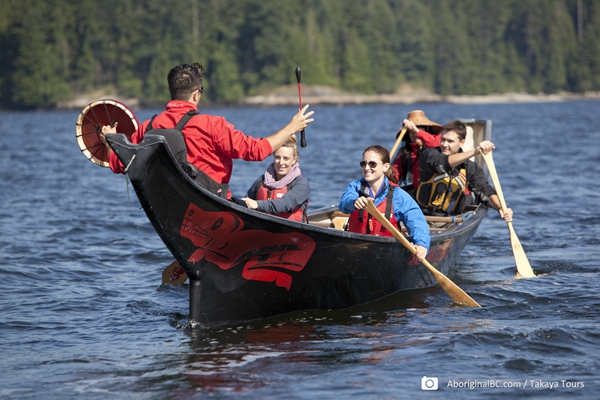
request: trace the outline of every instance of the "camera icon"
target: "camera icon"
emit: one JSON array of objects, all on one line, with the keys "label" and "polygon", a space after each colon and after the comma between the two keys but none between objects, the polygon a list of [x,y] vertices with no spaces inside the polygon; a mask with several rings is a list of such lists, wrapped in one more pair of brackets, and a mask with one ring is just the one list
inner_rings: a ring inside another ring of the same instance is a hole
[{"label": "camera icon", "polygon": [[424,390],[438,390],[438,378],[436,377],[431,377],[423,376],[421,382],[421,389]]}]

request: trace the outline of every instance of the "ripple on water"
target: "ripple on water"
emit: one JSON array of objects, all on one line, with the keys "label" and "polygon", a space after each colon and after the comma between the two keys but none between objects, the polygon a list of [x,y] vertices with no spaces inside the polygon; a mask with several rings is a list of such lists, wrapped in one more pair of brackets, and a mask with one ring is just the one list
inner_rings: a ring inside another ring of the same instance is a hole
[{"label": "ripple on water", "polygon": [[[453,105],[427,104],[427,116],[436,121],[449,121],[458,115],[493,119],[496,164],[506,200],[515,213],[513,225],[537,277],[514,280],[515,264],[506,223],[490,212],[450,273],[450,278],[484,307],[476,309],[453,306],[446,292],[438,286],[398,294],[375,303],[346,310],[306,311],[249,323],[192,329],[187,323],[189,287],[161,285],[161,272],[173,258],[149,223],[126,179],[94,165],[81,156],[74,137],[74,123],[79,112],[0,113],[0,194],[2,198],[0,248],[0,328],[2,332],[0,367],[0,397],[14,398],[206,398],[417,398],[427,395],[420,388],[422,376],[439,376],[442,395],[451,398],[593,398],[600,388],[597,378],[600,335],[599,264],[600,217],[594,206],[599,194],[588,178],[599,170],[597,146],[582,146],[569,158],[555,140],[565,135],[560,127],[566,120],[574,130],[596,135],[600,120],[596,101],[554,104]],[[302,172],[311,181],[311,209],[336,204],[347,183],[361,175],[357,162],[363,148],[374,143],[391,144],[399,122],[415,105],[373,105],[348,107],[320,106],[308,145],[301,153]],[[239,128],[265,137],[290,117],[289,109],[283,108],[210,110],[213,114],[224,115]],[[448,389],[449,379],[556,380],[585,381],[585,389],[560,388],[551,390]],[[232,192],[245,193],[251,181],[263,173],[270,160],[260,163],[234,162]],[[146,119],[159,110],[140,110],[138,116]],[[548,171],[560,159],[563,167]],[[556,182],[568,182],[575,192]]]}]

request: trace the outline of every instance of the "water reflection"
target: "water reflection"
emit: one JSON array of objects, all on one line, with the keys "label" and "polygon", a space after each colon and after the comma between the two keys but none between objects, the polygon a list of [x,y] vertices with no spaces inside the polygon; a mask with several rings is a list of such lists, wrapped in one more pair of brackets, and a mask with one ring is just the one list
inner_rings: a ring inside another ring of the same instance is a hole
[{"label": "water reflection", "polygon": [[432,297],[446,295],[439,287],[400,293],[373,303],[345,310],[327,311],[304,311],[257,321],[208,329],[188,329],[190,352],[185,362],[185,374],[189,384],[207,391],[224,391],[242,392],[253,390],[267,382],[281,379],[280,374],[302,374],[305,369],[319,369],[339,363],[378,363],[392,356],[398,347],[408,347],[423,344],[424,339],[409,336],[398,343],[389,342],[390,336],[394,337],[404,330],[411,320],[410,314],[418,310],[425,314]]},{"label": "water reflection", "polygon": [[[415,108],[422,108],[436,120],[447,121],[457,116],[493,119],[498,171],[508,204],[515,212],[515,228],[538,277],[530,280],[514,280],[514,262],[505,223],[493,215],[487,217],[451,272],[451,279],[484,306],[480,309],[455,308],[440,287],[400,294],[370,305],[349,310],[298,313],[261,321],[185,331],[188,309],[188,288],[160,287],[160,273],[172,258],[137,203],[130,185],[128,194],[126,180],[94,165],[80,155],[73,136],[77,113],[3,113],[0,122],[0,180],[3,263],[0,273],[4,287],[0,293],[2,340],[0,398],[161,398],[183,399],[212,397],[221,398],[420,398],[422,375],[438,376],[441,384],[451,379],[562,379],[585,382],[585,389],[445,390],[444,397],[469,399],[514,397],[541,398],[594,397],[600,388],[597,381],[600,304],[598,297],[600,217],[594,206],[598,198],[596,180],[600,168],[598,146],[584,144],[565,157],[565,146],[556,145],[564,135],[564,118],[568,115],[570,132],[584,132],[591,138],[598,137],[598,102],[570,102],[553,105],[435,105],[319,107],[321,117],[307,133],[309,146],[301,151],[302,168],[315,192],[310,205],[316,208],[336,203],[347,182],[360,173],[355,162],[363,148],[373,143],[392,144],[400,117]],[[280,119],[277,110],[226,110],[239,128],[250,132],[258,120],[266,127],[257,135],[270,134]],[[240,194],[267,168],[265,164],[241,162],[235,165],[231,190]],[[150,118],[155,111],[140,112],[140,119]]]}]

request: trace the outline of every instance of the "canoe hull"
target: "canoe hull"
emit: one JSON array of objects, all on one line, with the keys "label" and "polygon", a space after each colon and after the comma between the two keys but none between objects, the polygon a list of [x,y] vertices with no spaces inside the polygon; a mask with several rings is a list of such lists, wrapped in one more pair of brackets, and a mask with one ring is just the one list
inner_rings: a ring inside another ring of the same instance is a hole
[{"label": "canoe hull", "polygon": [[[124,135],[107,135],[111,146],[125,165],[129,165],[128,174],[142,206],[156,231],[190,278],[190,319],[201,324],[253,320],[301,310],[320,309],[341,309],[371,302],[403,290],[424,288],[436,284],[436,280],[416,258],[394,238],[363,235],[286,220],[247,209],[213,195],[190,180],[175,162],[162,137],[147,135],[140,145],[129,144]],[[445,275],[476,231],[487,211],[481,207],[472,217],[450,229],[433,234],[428,261]]]}]

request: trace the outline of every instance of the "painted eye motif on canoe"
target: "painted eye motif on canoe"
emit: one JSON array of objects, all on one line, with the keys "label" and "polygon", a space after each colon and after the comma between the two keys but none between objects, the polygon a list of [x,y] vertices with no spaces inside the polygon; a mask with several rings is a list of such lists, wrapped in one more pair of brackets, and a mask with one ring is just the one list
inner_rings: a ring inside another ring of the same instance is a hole
[{"label": "painted eye motif on canoe", "polygon": [[207,212],[194,205],[190,204],[180,227],[181,236],[188,238],[197,248],[187,261],[193,263],[205,260],[215,264],[224,270],[240,270],[242,277],[246,279],[267,282],[274,282],[278,286],[290,289],[292,282],[292,273],[297,273],[303,270],[311,256],[316,246],[314,240],[308,236],[297,232],[276,234],[270,232],[255,230],[243,230],[243,221],[234,214],[227,212]]}]

